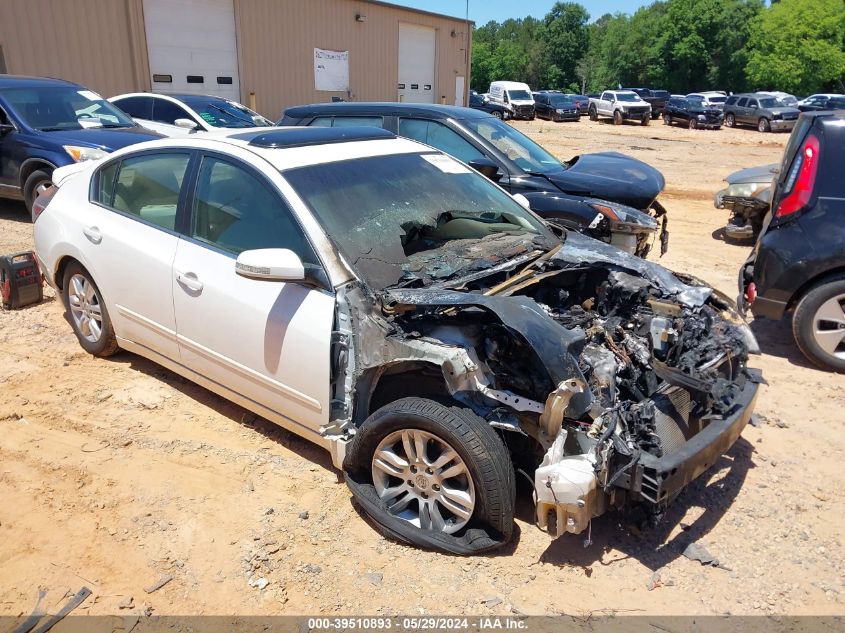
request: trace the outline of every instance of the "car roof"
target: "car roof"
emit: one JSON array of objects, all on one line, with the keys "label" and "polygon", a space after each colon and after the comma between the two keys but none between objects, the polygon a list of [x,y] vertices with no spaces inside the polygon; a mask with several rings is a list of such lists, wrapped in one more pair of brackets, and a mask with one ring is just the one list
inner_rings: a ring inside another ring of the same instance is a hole
[{"label": "car roof", "polygon": [[0,74],[0,89],[7,88],[28,88],[58,86],[82,87],[82,85],[60,79],[42,77],[4,74]]},{"label": "car roof", "polygon": [[321,103],[290,107],[283,112],[285,116],[300,118],[317,115],[356,114],[369,114],[417,116],[424,116],[431,118],[479,119],[493,116],[483,111],[457,106],[391,102],[332,102],[330,103]]},{"label": "car roof", "polygon": [[388,131],[371,127],[358,127],[326,128],[318,127],[276,126],[246,132],[235,129],[215,130],[200,135],[171,137],[129,146],[113,153],[117,156],[135,151],[147,151],[157,149],[187,148],[202,150],[232,151],[233,146],[248,151],[266,161],[279,171],[312,165],[379,156],[403,154],[439,152],[431,147],[412,140],[399,137]]}]

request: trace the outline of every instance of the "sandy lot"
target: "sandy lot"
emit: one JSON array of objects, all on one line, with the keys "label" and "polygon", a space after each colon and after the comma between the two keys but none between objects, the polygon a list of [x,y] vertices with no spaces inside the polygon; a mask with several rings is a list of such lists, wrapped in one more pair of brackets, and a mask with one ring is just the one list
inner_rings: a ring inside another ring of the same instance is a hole
[{"label": "sandy lot", "polygon": [[[520,508],[518,539],[494,556],[466,559],[419,551],[382,539],[357,513],[324,452],[144,359],[125,353],[108,360],[91,359],[77,344],[58,301],[50,294],[42,305],[0,316],[0,615],[29,613],[41,587],[48,592],[44,605],[55,611],[66,593],[87,584],[94,593],[76,613],[227,614],[445,614],[845,614],[845,502],[840,492],[845,486],[845,393],[841,377],[810,368],[794,347],[787,324],[754,324],[764,354],[754,361],[769,381],[758,401],[759,420],[715,466],[681,496],[660,528],[639,535],[610,515],[593,522],[592,545],[585,547],[581,536],[551,540],[533,526],[530,507]],[[712,238],[728,214],[712,208],[712,195],[734,169],[778,161],[787,137],[746,130],[695,131],[658,125],[617,127],[584,119],[579,124],[535,122],[515,124],[564,159],[581,152],[619,150],[649,162],[664,172],[668,184],[662,201],[669,210],[671,241],[664,265],[696,274],[733,296],[737,269],[749,249]],[[31,248],[31,229],[21,204],[0,201],[0,252]],[[680,555],[688,543],[701,542],[723,566],[705,567]],[[144,590],[167,576],[173,579],[151,594]],[[260,578],[269,581],[263,589],[249,584]]]}]

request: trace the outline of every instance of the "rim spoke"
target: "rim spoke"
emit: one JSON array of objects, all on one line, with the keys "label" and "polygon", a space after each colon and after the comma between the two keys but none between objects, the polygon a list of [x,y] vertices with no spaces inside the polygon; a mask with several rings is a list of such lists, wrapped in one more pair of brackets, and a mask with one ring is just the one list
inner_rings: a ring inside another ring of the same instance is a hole
[{"label": "rim spoke", "polygon": [[89,311],[93,317],[95,319],[99,321],[102,319],[102,313],[101,308],[99,304],[93,304],[89,306]]},{"label": "rim spoke", "polygon": [[461,519],[465,521],[469,519],[472,513],[472,508],[473,504],[471,496],[468,492],[443,487],[439,500],[442,505]]},{"label": "rim spoke", "polygon": [[71,278],[72,290],[73,294],[76,298],[79,302],[84,295],[84,290],[80,276],[75,276]]},{"label": "rim spoke", "polygon": [[403,484],[390,488],[383,490],[380,497],[388,506],[400,496],[404,493],[408,492],[407,485]]},{"label": "rim spoke", "polygon": [[440,477],[445,480],[451,478],[467,473],[466,468],[462,461],[458,461],[458,462],[454,464],[440,473]]},{"label": "rim spoke", "polygon": [[840,302],[841,297],[834,297],[822,304],[816,312],[815,317],[816,327],[818,327],[818,321],[824,321],[840,324],[841,323],[845,324],[845,312]]},{"label": "rim spoke", "polygon": [[408,490],[404,488],[405,495],[398,499],[393,503],[388,503],[388,507],[391,512],[395,514],[401,512],[407,508],[410,503],[416,499],[415,495],[414,495]]},{"label": "rim spoke", "polygon": [[417,455],[414,449],[414,446],[412,442],[412,436],[411,431],[403,431],[401,435],[402,442],[403,448],[406,454],[406,457],[409,462],[417,461]]},{"label": "rim spoke", "polygon": [[442,531],[445,526],[445,522],[435,502],[429,500],[421,503],[420,516],[420,528],[437,531]]},{"label": "rim spoke", "polygon": [[89,319],[87,315],[83,314],[79,317],[79,327],[80,331],[83,335],[87,337],[91,335],[91,330],[89,324]]},{"label": "rim spoke", "polygon": [[83,286],[85,299],[91,303],[94,299],[93,284],[86,282],[88,281],[83,281]]},{"label": "rim spoke", "polygon": [[93,318],[89,318],[88,323],[89,329],[94,340],[98,340],[100,336],[101,332],[101,327],[99,323]]},{"label": "rim spoke", "polygon": [[392,451],[385,448],[378,451],[373,461],[373,465],[388,474],[399,477],[403,475],[404,471],[408,466],[408,463],[401,457]]},{"label": "rim spoke", "polygon": [[416,459],[425,463],[428,464],[427,454],[426,449],[426,439],[421,432],[414,432],[413,436],[415,448]]},{"label": "rim spoke", "polygon": [[820,330],[816,329],[814,336],[820,347],[826,352],[830,354],[834,354],[845,338],[845,330]]},{"label": "rim spoke", "polygon": [[431,464],[431,468],[436,471],[442,468],[458,457],[457,453],[453,450],[448,448]]}]

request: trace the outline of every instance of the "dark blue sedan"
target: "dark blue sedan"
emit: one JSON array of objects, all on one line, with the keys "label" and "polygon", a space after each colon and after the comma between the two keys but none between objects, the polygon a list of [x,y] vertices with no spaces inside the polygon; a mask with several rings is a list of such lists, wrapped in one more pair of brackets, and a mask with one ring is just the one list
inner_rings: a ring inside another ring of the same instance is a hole
[{"label": "dark blue sedan", "polygon": [[95,93],[78,84],[55,79],[7,75],[0,75],[0,197],[23,199],[29,211],[37,195],[50,185],[53,169],[76,162],[97,159],[119,148],[136,143],[160,138],[160,135],[137,125],[130,117]]}]

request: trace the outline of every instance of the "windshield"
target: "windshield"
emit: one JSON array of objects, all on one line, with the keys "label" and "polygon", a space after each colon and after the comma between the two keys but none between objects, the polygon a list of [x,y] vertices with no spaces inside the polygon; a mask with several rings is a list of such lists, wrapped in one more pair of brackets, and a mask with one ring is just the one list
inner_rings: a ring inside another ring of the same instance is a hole
[{"label": "windshield", "polygon": [[783,105],[775,98],[771,97],[769,98],[762,98],[758,99],[759,106],[762,108],[768,108],[777,107]]},{"label": "windshield", "polygon": [[522,170],[531,173],[546,173],[565,169],[561,162],[533,141],[511,126],[494,117],[462,120],[461,124],[489,142]]},{"label": "windshield", "polygon": [[316,165],[284,171],[283,175],[309,207],[349,264],[376,290],[394,285],[422,286],[490,267],[522,254],[550,248],[560,242],[543,223],[490,181],[443,153],[378,156]]},{"label": "windshield", "polygon": [[77,130],[85,128],[112,128],[135,127],[134,121],[121,111],[94,92],[74,86],[50,86],[46,87],[10,89],[2,91],[4,96],[16,115],[32,128],[42,131]]},{"label": "windshield", "polygon": [[728,97],[722,96],[710,96],[708,99],[710,103],[725,103],[727,98]]},{"label": "windshield", "polygon": [[569,97],[562,95],[555,95],[550,97],[550,104],[558,106],[571,106],[575,103],[573,99]]},{"label": "windshield", "polygon": [[510,100],[532,100],[531,96],[528,91],[522,90],[509,90],[508,93]]},{"label": "windshield", "polygon": [[634,93],[617,93],[617,100],[624,102],[632,102],[641,101],[638,95]]},{"label": "windshield", "polygon": [[239,128],[272,126],[273,123],[241,104],[223,99],[216,98],[183,96],[179,99],[194,110],[208,124],[214,127],[227,128]]}]

